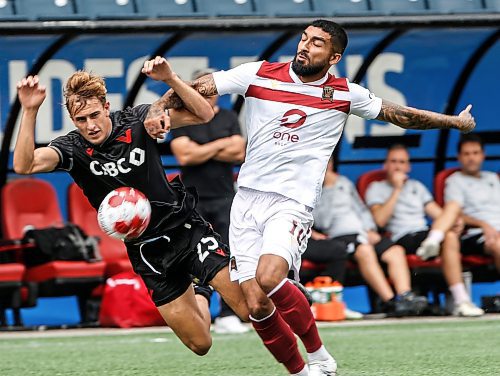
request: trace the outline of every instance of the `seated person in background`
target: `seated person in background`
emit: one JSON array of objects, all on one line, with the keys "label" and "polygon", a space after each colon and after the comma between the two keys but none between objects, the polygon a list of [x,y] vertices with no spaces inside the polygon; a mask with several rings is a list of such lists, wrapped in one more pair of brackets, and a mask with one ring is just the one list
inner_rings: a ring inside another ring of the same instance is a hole
[{"label": "seated person in background", "polygon": [[497,173],[485,171],[481,171],[485,156],[482,139],[474,134],[468,134],[461,137],[458,146],[458,157],[461,167],[461,171],[457,171],[446,180],[445,193],[445,200],[447,204],[456,203],[461,207],[465,224],[468,228],[461,240],[462,253],[487,254],[493,256],[497,271],[500,272],[500,180]]},{"label": "seated person in background", "polygon": [[[425,259],[441,254],[443,273],[454,301],[453,315],[473,317],[483,315],[484,311],[477,307],[472,303],[463,283],[458,230],[453,232],[452,228],[456,223],[461,209],[456,203],[448,205],[443,209],[434,200],[432,196],[425,186],[417,180],[409,179],[410,166],[409,153],[406,147],[398,144],[389,148],[384,165],[387,176],[386,180],[374,182],[368,187],[366,194],[366,201],[371,210],[376,223],[380,227],[384,228],[391,233],[392,240],[405,249],[407,254],[416,254]],[[430,232],[425,218],[426,213],[433,221]],[[428,244],[442,243],[442,246],[435,251]]]},{"label": "seated person in background", "polygon": [[[333,171],[333,161],[329,160],[323,185],[322,195],[313,213],[316,227],[325,233],[313,232],[312,239],[328,241],[332,248],[329,252],[333,257],[341,258],[344,251],[358,264],[361,274],[368,284],[377,294],[383,302],[383,309],[389,314],[399,316],[420,314],[428,304],[425,297],[417,296],[411,291],[410,274],[403,248],[393,244],[388,238],[383,238],[375,231],[376,227],[370,213],[359,196],[353,184],[346,177],[339,175]],[[313,241],[308,247],[302,258],[313,260],[320,250],[324,253],[326,249],[318,247],[318,242]],[[387,265],[388,274],[395,288],[396,295],[388,282],[380,265],[379,259]]]}]

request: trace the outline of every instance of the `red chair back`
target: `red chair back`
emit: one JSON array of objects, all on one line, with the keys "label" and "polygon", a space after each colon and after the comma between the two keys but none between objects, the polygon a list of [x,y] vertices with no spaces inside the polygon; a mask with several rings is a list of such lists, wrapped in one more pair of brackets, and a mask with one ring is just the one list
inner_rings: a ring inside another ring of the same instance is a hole
[{"label": "red chair back", "polygon": [[58,202],[57,195],[55,190],[50,183],[40,179],[32,178],[21,178],[9,182],[5,185],[2,191],[1,202],[1,212],[4,238],[13,239],[19,239],[23,237],[25,230],[28,226],[39,228],[62,225],[64,223]]},{"label": "red chair back", "polygon": [[117,239],[111,237],[103,232],[98,223],[96,210],[92,207],[80,188],[73,182],[68,189],[68,214],[70,222],[71,222],[81,227],[88,235],[99,237],[100,241],[99,245],[101,254],[104,260],[108,262],[112,260],[127,259],[126,248],[123,242]]},{"label": "red chair back", "polygon": [[456,167],[454,168],[449,168],[441,171],[437,174],[436,175],[434,179],[434,196],[436,201],[440,206],[444,206],[444,196],[445,182],[448,177],[455,172],[459,170],[460,169]]},{"label": "red chair back", "polygon": [[380,181],[386,179],[386,172],[383,170],[373,170],[365,173],[360,176],[357,182],[357,188],[360,195],[363,200],[365,200],[365,195],[369,185],[373,182],[376,181]]}]

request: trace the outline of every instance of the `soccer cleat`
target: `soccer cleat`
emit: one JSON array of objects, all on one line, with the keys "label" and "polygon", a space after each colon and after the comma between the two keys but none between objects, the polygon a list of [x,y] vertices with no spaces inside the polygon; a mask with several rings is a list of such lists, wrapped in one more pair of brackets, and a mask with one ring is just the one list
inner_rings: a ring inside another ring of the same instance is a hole
[{"label": "soccer cleat", "polygon": [[312,360],[309,361],[309,376],[323,376],[327,375],[329,376],[333,376],[337,375],[337,364],[334,358],[330,356],[330,358],[326,360],[322,361]]},{"label": "soccer cleat", "polygon": [[402,294],[398,295],[394,298],[388,301],[383,303],[383,311],[390,317],[398,317],[418,315],[422,313],[428,306],[428,302],[426,297],[415,295],[413,292],[409,291]]},{"label": "soccer cleat", "polygon": [[419,296],[415,295],[412,291],[409,291],[404,293],[397,296],[395,306],[395,310],[401,309],[406,312],[406,315],[419,315],[427,308],[428,304],[427,298],[423,296]]},{"label": "soccer cleat", "polygon": [[416,254],[418,256],[424,261],[434,257],[438,256],[440,252],[440,243],[437,242],[429,238],[426,238],[421,244],[419,248],[417,249]]},{"label": "soccer cleat", "polygon": [[484,310],[478,307],[471,302],[467,301],[455,306],[453,312],[454,317],[455,316],[470,317],[478,317],[484,315]]},{"label": "soccer cleat", "polygon": [[288,279],[292,284],[296,286],[305,297],[307,300],[309,304],[309,306],[312,306],[313,302],[313,300],[312,296],[308,290],[299,282],[292,279]]},{"label": "soccer cleat", "polygon": [[213,328],[215,333],[222,334],[233,334],[246,333],[251,329],[249,327],[244,325],[236,315],[229,315],[231,316],[219,317],[215,319]]}]

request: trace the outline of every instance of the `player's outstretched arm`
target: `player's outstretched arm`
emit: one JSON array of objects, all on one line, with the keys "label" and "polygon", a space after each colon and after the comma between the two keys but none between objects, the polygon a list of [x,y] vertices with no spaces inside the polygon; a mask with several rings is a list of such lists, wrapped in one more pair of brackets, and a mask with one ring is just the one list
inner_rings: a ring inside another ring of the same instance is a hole
[{"label": "player's outstretched arm", "polygon": [[13,157],[13,166],[16,173],[21,174],[28,174],[53,171],[59,162],[59,156],[55,150],[48,147],[44,147],[35,149],[35,140],[34,136],[37,113],[46,96],[46,90],[44,86],[40,85],[38,76],[28,76],[17,83],[17,89],[18,95],[22,108],[22,117]]},{"label": "player's outstretched arm", "polygon": [[457,129],[465,133],[472,131],[475,127],[475,121],[470,112],[472,105],[469,104],[458,116],[446,115],[430,111],[422,110],[410,107],[398,105],[389,101],[383,100],[382,107],[377,119],[389,122],[406,129],[448,129],[452,128]]},{"label": "player's outstretched arm", "polygon": [[[160,126],[163,130],[165,122],[165,109],[172,108],[169,112],[170,122],[170,126],[174,128],[185,125],[198,124],[206,123],[212,119],[214,115],[211,105],[195,90],[189,85],[179,78],[165,58],[158,56],[156,58],[145,62],[142,72],[152,78],[164,82],[172,88],[157,101],[153,103],[147,116],[145,123],[146,128],[152,137],[156,138],[155,134],[151,134],[150,129],[158,130]],[[178,97],[176,98],[173,93]]]}]

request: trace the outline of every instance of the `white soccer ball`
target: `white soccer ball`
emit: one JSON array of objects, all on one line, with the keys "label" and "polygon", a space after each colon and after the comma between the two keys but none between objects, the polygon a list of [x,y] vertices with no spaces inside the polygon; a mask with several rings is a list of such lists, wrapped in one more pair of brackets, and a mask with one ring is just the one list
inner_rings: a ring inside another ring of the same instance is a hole
[{"label": "white soccer ball", "polygon": [[100,205],[98,212],[98,222],[102,230],[107,234],[117,239],[126,240],[134,239],[140,236],[146,229],[150,221],[151,215],[151,208],[150,203],[144,194],[136,189],[129,187],[121,187],[112,191],[105,197]]}]

